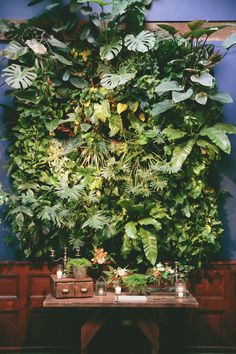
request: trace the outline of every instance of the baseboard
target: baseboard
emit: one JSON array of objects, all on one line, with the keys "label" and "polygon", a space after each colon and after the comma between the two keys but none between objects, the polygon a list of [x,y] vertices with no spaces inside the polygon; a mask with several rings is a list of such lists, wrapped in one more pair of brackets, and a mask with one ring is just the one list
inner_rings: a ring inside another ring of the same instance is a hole
[{"label": "baseboard", "polygon": [[193,347],[188,347],[186,350],[186,354],[194,354],[209,353],[213,354],[220,353],[229,353],[236,354],[236,347],[227,347],[219,346],[221,347],[211,346],[195,346]]},{"label": "baseboard", "polygon": [[71,353],[75,353],[75,352],[79,353],[79,348],[77,347],[66,347],[68,346],[62,347],[64,346],[57,347],[53,346],[53,347],[50,346],[46,347],[42,346],[44,347],[0,347],[0,353],[17,353],[21,354],[26,353],[46,353],[50,352],[54,353],[61,353],[61,352],[70,354]]}]

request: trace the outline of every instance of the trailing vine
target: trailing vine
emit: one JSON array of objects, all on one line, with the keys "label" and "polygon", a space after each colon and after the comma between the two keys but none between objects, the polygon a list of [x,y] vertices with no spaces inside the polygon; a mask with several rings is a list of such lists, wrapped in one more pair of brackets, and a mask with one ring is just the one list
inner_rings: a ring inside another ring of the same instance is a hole
[{"label": "trailing vine", "polygon": [[[9,62],[2,75],[11,89],[9,93],[14,99],[16,114],[7,115],[7,121],[10,127],[8,136],[11,142],[9,150],[12,192],[2,191],[0,200],[5,206],[5,216],[12,228],[12,232],[18,239],[22,250],[29,259],[46,258],[50,249],[69,244],[71,248],[83,245],[82,254],[90,258],[95,245],[106,249],[117,262],[144,266],[153,265],[159,260],[177,260],[194,265],[211,256],[219,249],[222,227],[217,208],[218,196],[210,178],[210,171],[223,152],[230,154],[230,144],[227,134],[236,133],[236,128],[221,121],[222,104],[233,102],[227,93],[218,92],[212,68],[224,57],[207,42],[208,37],[220,28],[205,26],[204,20],[189,22],[187,33],[181,34],[172,26],[160,25],[156,32],[151,32],[144,28],[144,14],[151,0],[114,0],[111,13],[105,11],[107,3],[99,0],[92,2],[100,5],[101,11],[95,14],[89,2],[74,0],[64,7],[57,3],[52,3],[44,15],[18,26],[1,22],[11,43],[1,53]],[[224,42],[225,51],[235,45],[236,39],[234,34]],[[87,22],[79,19],[81,14],[89,17]]]}]

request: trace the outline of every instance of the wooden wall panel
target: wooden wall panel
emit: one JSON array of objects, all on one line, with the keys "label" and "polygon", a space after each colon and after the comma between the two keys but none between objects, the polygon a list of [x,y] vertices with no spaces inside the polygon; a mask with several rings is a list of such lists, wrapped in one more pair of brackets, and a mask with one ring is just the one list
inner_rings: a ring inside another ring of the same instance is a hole
[{"label": "wooden wall panel", "polygon": [[0,311],[0,345],[3,346],[16,346],[17,344],[16,337],[17,339],[18,317],[18,313],[19,312],[15,311],[5,310],[7,311]]},{"label": "wooden wall panel", "polygon": [[195,346],[217,346],[217,347],[221,346],[225,346],[225,331],[223,331],[224,326],[225,322],[225,316],[226,316],[224,311],[203,311],[199,310],[195,315],[194,320],[191,325],[191,330],[192,336],[190,345]]},{"label": "wooden wall panel", "polygon": [[[50,281],[49,275],[55,272],[55,265],[51,266],[47,264],[33,264],[25,262],[1,262],[0,267],[0,352],[6,352],[18,347],[35,347],[44,349],[48,347],[60,346],[64,347],[79,346],[78,332],[80,324],[89,313],[72,309],[43,309],[42,304],[44,299],[50,290]],[[217,349],[235,347],[236,353],[236,262],[218,262],[206,266],[203,271],[191,280],[191,289],[200,303],[200,309],[192,312],[188,323],[189,337],[189,346],[193,351],[197,348],[203,350],[210,347]]]}]

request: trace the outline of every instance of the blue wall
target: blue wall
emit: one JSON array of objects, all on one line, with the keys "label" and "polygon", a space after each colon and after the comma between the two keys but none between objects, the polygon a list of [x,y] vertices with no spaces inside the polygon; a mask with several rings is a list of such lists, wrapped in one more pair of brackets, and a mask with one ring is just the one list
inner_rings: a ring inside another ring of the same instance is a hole
[{"label": "blue wall", "polygon": [[[204,19],[214,21],[236,21],[236,0],[153,0],[153,5],[147,15],[147,21],[186,21],[196,19]],[[236,137],[231,137],[232,147],[232,151],[231,155],[223,160],[219,168],[219,174],[215,176],[222,190],[227,189],[231,195],[220,205],[220,209],[225,231],[222,240],[222,249],[220,258],[229,260],[236,259]],[[226,91],[230,93],[234,100],[233,104],[225,106],[224,111],[224,120],[229,123],[236,124],[236,77],[235,73],[236,61],[236,49],[235,47],[216,68],[215,73],[218,84],[219,91]],[[0,0],[0,18],[9,18],[22,19],[29,18],[38,14],[43,10],[47,2],[31,7],[27,7],[27,0],[9,0],[4,2]],[[6,225],[0,225],[0,260],[14,260],[15,256],[16,248],[7,247],[4,243],[3,238],[9,233]],[[3,167],[7,160],[6,152],[7,142],[0,142],[0,181],[6,189],[9,185],[6,171]],[[0,88],[0,103],[10,103],[10,99],[4,96],[4,87]],[[2,118],[3,112],[0,107],[0,134],[4,133],[4,127]],[[0,83],[3,83],[1,78]],[[2,49],[3,43],[0,47]]]}]

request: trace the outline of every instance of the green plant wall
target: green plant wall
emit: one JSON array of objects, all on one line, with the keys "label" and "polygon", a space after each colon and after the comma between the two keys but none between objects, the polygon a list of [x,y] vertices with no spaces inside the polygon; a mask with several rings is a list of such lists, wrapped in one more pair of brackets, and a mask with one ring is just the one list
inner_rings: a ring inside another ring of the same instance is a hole
[{"label": "green plant wall", "polygon": [[[230,154],[230,143],[226,133],[236,133],[236,128],[221,122],[222,105],[233,101],[227,93],[218,92],[212,69],[224,57],[206,42],[208,37],[221,28],[205,27],[204,21],[194,21],[188,24],[189,30],[182,35],[172,26],[160,25],[156,32],[146,30],[144,24],[144,14],[151,0],[113,0],[112,13],[106,13],[106,5],[101,1],[92,1],[100,5],[101,11],[95,14],[89,3],[76,0],[63,7],[57,3],[50,5],[46,14],[38,19],[34,19],[18,27],[1,22],[11,43],[0,54],[10,60],[2,74],[11,89],[8,93],[14,97],[15,109],[6,108],[6,116],[11,144],[9,149],[12,192],[2,191],[0,200],[6,207],[6,219],[11,225],[13,234],[18,238],[23,253],[30,259],[45,259],[52,248],[59,250],[64,245],[70,245],[71,249],[79,246],[84,256],[91,257],[94,246],[101,246],[119,263],[144,266],[153,265],[159,260],[175,260],[194,265],[200,265],[203,260],[213,256],[218,249],[222,228],[217,209],[218,196],[210,177],[213,168],[222,153]],[[235,44],[236,39],[234,34],[224,42],[225,54]],[[78,20],[78,13],[89,17],[87,22]]]}]

